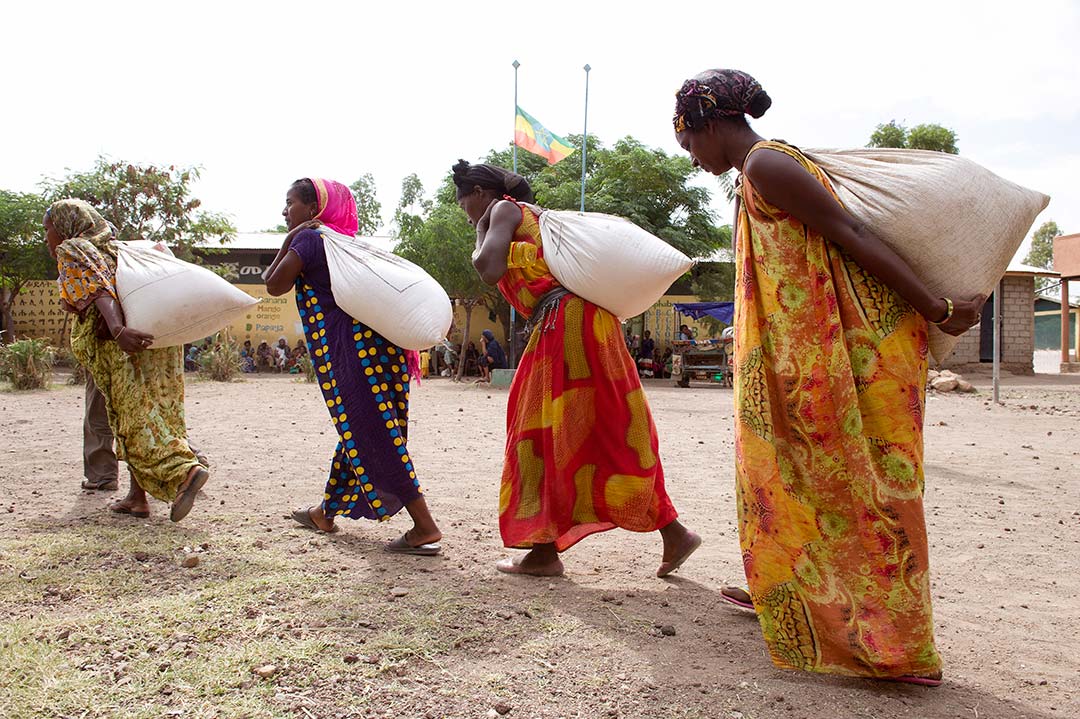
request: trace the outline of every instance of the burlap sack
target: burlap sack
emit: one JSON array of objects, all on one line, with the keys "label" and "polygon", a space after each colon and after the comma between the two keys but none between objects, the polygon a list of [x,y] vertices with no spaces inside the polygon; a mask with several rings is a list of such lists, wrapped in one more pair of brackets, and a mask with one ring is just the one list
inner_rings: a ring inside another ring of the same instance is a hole
[{"label": "burlap sack", "polygon": [[[869,149],[835,150],[816,149],[803,152],[828,175],[846,209],[898,253],[937,296],[956,298],[993,292],[1038,214],[1047,206],[1050,197],[1007,181],[966,158],[939,152],[895,149]],[[931,356],[940,363],[950,354],[958,340],[931,326],[929,339]]]}]

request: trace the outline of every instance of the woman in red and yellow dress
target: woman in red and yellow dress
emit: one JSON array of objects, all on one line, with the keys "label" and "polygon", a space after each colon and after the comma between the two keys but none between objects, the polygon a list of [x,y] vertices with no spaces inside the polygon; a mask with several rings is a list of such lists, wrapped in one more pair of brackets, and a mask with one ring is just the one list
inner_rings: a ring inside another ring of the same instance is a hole
[{"label": "woman in red and yellow dress", "polygon": [[497,287],[525,319],[528,341],[509,392],[506,452],[500,492],[500,529],[505,547],[531,550],[522,557],[497,563],[502,572],[550,576],[564,573],[559,554],[590,534],[618,527],[639,532],[659,531],[663,539],[663,557],[656,576],[666,576],[679,567],[700,544],[702,539],[682,525],[666,492],[656,431],[634,361],[627,352],[618,319],[613,314],[565,290],[550,272],[544,260],[536,208],[526,179],[497,167],[459,162],[452,170],[459,204],[477,229],[479,247],[473,262],[484,281]]}]

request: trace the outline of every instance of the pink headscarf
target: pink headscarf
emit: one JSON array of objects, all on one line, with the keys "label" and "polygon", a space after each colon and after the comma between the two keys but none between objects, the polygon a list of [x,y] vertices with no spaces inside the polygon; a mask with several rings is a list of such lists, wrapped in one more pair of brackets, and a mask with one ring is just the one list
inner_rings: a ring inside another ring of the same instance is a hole
[{"label": "pink headscarf", "polygon": [[[347,186],[333,180],[308,178],[315,187],[319,211],[315,218],[334,231],[352,237],[358,233],[358,215],[355,199]],[[421,373],[419,352],[412,350],[405,351],[409,376],[419,385]]]},{"label": "pink headscarf", "polygon": [[308,178],[315,187],[319,211],[315,218],[336,232],[352,237],[358,233],[358,217],[355,199],[348,187],[336,181],[324,179]]}]

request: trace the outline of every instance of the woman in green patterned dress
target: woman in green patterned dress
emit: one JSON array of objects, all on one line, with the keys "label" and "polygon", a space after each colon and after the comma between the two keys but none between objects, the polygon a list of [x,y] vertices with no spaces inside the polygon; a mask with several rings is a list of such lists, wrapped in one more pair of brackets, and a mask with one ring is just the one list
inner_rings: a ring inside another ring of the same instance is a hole
[{"label": "woman in green patterned dress", "polygon": [[127,463],[131,478],[128,496],[111,506],[112,511],[139,517],[150,516],[146,493],[172,504],[170,518],[178,522],[189,513],[199,490],[210,477],[188,444],[184,413],[183,355],[180,347],[149,349],[154,337],[125,326],[115,284],[116,254],[110,243],[114,236],[108,224],[90,205],[81,200],[71,199],[54,202],[43,219],[49,252],[57,260],[59,289],[63,308],[77,315],[71,334],[72,353],[90,373],[105,398],[110,426],[115,434],[118,458]]}]

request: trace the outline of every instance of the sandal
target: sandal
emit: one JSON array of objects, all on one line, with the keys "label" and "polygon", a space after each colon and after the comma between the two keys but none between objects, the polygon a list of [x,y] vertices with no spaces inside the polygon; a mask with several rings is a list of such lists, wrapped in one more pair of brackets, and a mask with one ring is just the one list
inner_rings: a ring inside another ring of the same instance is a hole
[{"label": "sandal", "polygon": [[310,515],[310,508],[301,508],[292,511],[291,516],[294,521],[308,529],[318,532],[330,534],[338,532],[339,528],[336,524],[332,526],[330,530],[324,530],[314,521]]},{"label": "sandal", "polygon": [[691,543],[681,556],[669,562],[662,562],[655,575],[659,578],[666,577],[679,568],[702,544],[701,536],[691,533],[692,537]]},{"label": "sandal", "polygon": [[119,503],[113,503],[108,506],[108,509],[112,512],[119,514],[123,514],[142,519],[148,518],[150,515],[150,511],[135,511]]},{"label": "sandal", "polygon": [[209,479],[209,472],[203,467],[199,465],[186,488],[173,501],[170,512],[171,521],[178,522],[185,518],[192,508],[196,497],[199,491]]},{"label": "sandal", "polygon": [[904,675],[897,677],[885,678],[882,680],[898,683],[903,683],[932,688],[940,687],[943,683],[943,679],[940,675],[936,677],[929,677],[909,675]]},{"label": "sandal", "polygon": [[746,610],[755,611],[749,591],[741,587],[731,586],[725,586],[720,591],[720,598],[729,603]]},{"label": "sandal", "polygon": [[441,546],[438,542],[418,545],[415,546],[410,544],[407,539],[408,531],[399,538],[385,545],[385,551],[393,553],[414,555],[419,556],[433,556],[438,555],[441,551]]},{"label": "sandal", "polygon": [[115,477],[110,479],[94,480],[86,479],[81,482],[81,487],[84,489],[94,491],[116,491],[118,488],[118,481]]}]

